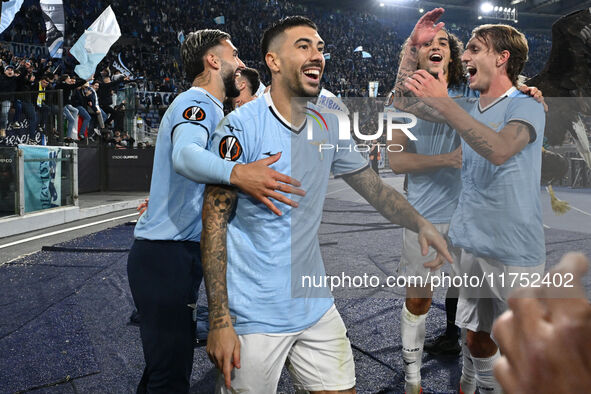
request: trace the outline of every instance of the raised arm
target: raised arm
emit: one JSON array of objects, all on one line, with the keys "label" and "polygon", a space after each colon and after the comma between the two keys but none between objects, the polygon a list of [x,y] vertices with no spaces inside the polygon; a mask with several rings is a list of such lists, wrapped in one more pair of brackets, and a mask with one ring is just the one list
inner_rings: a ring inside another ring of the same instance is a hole
[{"label": "raised arm", "polygon": [[438,252],[438,258],[443,257],[451,263],[452,259],[447,248],[446,242],[433,225],[419,214],[401,194],[391,187],[383,183],[380,177],[370,168],[367,168],[363,171],[344,176],[343,179],[375,208],[380,212],[380,214],[393,223],[401,225],[419,234],[419,241],[423,255],[428,254],[428,247],[431,246]]},{"label": "raised arm", "polygon": [[437,32],[443,28],[444,24],[443,22],[436,23],[444,12],[443,8],[437,8],[428,12],[419,19],[403,48],[403,55],[401,59],[394,88],[392,89],[393,101],[393,106],[402,111],[411,113],[425,120],[436,122],[444,122],[445,120],[436,110],[425,104],[414,96],[405,85],[406,80],[414,74],[418,67],[419,55],[419,48],[426,43],[430,42],[435,36]]},{"label": "raised arm", "polygon": [[202,263],[207,294],[209,311],[209,321],[210,325],[206,349],[210,359],[220,371],[224,374],[226,386],[230,389],[231,372],[234,367],[240,368],[240,343],[232,325],[228,303],[228,297],[226,277],[227,265],[227,246],[226,241],[228,220],[236,208],[237,190],[228,186],[208,185],[205,191],[202,217],[203,227],[201,242]]}]

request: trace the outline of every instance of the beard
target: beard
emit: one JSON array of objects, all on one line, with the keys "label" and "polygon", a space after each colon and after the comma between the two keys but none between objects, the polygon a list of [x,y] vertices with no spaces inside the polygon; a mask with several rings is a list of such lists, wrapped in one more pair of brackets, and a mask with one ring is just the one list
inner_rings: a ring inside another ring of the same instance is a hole
[{"label": "beard", "polygon": [[289,89],[294,93],[294,97],[317,97],[320,91],[320,86],[312,92],[305,89],[304,85],[301,79],[301,76],[299,70],[294,70],[292,78],[288,82]]},{"label": "beard", "polygon": [[234,98],[239,96],[240,92],[236,84],[236,70],[232,70],[225,62],[222,66],[222,73],[223,77],[222,78],[225,90],[225,94],[227,98]]}]

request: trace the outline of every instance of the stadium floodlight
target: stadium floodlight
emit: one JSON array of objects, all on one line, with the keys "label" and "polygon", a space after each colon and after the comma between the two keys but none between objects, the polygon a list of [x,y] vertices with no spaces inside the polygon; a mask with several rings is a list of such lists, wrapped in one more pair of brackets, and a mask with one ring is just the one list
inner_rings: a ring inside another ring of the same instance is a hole
[{"label": "stadium floodlight", "polygon": [[494,6],[493,10],[494,12],[498,12],[499,8],[498,6]]},{"label": "stadium floodlight", "polygon": [[485,2],[480,6],[480,10],[485,14],[492,12],[494,7],[493,7],[492,3],[488,2]]},{"label": "stadium floodlight", "polygon": [[478,20],[481,20],[483,18],[480,14],[478,17]]},{"label": "stadium floodlight", "polygon": [[423,13],[424,11],[424,9],[423,8],[419,8],[419,13]]},{"label": "stadium floodlight", "polygon": [[380,7],[384,7],[385,5],[383,2],[379,4]]}]

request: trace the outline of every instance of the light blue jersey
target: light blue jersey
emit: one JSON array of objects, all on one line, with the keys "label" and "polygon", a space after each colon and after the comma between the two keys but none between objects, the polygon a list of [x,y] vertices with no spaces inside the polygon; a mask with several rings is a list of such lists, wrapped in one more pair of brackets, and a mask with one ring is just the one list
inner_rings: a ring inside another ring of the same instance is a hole
[{"label": "light blue jersey", "polygon": [[[250,163],[282,151],[281,159],[271,166],[274,170],[301,180],[306,197],[290,196],[300,204],[295,209],[275,201],[283,215],[277,217],[266,206],[239,191],[236,211],[228,225],[227,242],[228,254],[227,279],[230,313],[235,319],[234,328],[238,334],[295,332],[306,329],[316,323],[333,304],[333,299],[328,288],[317,288],[301,284],[303,276],[325,277],[325,271],[317,235],[330,173],[339,176],[365,169],[369,163],[353,149],[327,149],[320,152],[320,144],[346,147],[355,145],[351,139],[339,141],[336,116],[327,114],[321,119],[306,122],[299,131],[295,129],[275,110],[269,93],[231,112],[220,124],[212,137],[211,149],[221,157],[241,163]],[[308,127],[312,128],[312,140],[308,140]],[[310,109],[319,112],[319,108],[309,104]]]},{"label": "light blue jersey", "polygon": [[[449,223],[456,208],[461,190],[461,169],[448,167],[429,171],[408,174],[408,191],[407,198],[409,202],[420,214],[433,223]],[[430,122],[419,118],[415,127],[411,131],[417,139],[416,141],[409,140],[406,147],[407,152],[433,156],[452,152],[460,146],[460,136],[446,123]],[[453,98],[477,97],[478,93],[466,87],[448,88],[448,95]]]},{"label": "light blue jersey", "polygon": [[[180,94],[173,102],[164,115],[159,129],[155,151],[148,210],[138,220],[134,234],[137,239],[153,240],[200,241],[201,227],[201,215],[204,184],[195,181],[205,182],[210,180],[208,175],[221,171],[218,178],[229,180],[230,166],[206,150],[209,136],[223,117],[223,108],[221,102],[203,89],[194,87]],[[199,165],[198,160],[203,160],[210,166]],[[191,172],[192,167],[197,167],[196,171]]]},{"label": "light blue jersey", "polygon": [[462,183],[463,187],[458,204],[450,225],[449,236],[454,246],[462,248],[475,255],[494,258],[509,266],[537,266],[545,261],[545,248],[540,199],[541,153],[545,120],[544,107],[532,98],[512,88],[502,97],[484,109],[476,101],[469,113],[472,117],[498,132],[512,121],[522,122],[530,126],[531,142],[521,151],[499,166],[493,164],[477,153],[462,139]]}]

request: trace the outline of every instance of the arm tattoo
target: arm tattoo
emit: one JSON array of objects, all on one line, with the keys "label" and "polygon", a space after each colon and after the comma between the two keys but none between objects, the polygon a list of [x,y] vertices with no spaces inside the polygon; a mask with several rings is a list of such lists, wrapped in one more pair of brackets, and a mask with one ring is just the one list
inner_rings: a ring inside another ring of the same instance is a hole
[{"label": "arm tattoo", "polygon": [[404,54],[401,60],[395,84],[392,93],[394,97],[394,102],[397,109],[411,113],[425,120],[437,122],[444,122],[445,118],[436,110],[426,104],[420,99],[414,96],[404,85],[405,81],[418,69],[418,51],[417,47],[413,46],[408,43],[404,49]]},{"label": "arm tattoo", "polygon": [[494,152],[492,147],[485,138],[477,134],[472,128],[462,130],[458,128],[458,131],[467,144],[471,146],[475,151],[489,161],[491,156]]},{"label": "arm tattoo", "polygon": [[419,233],[419,220],[421,217],[418,213],[403,196],[391,187],[383,183],[377,174],[372,169],[368,168],[363,171],[342,177],[348,184],[362,196],[387,219],[393,223],[398,224],[415,232]]},{"label": "arm tattoo", "polygon": [[226,280],[227,252],[226,238],[228,221],[235,209],[237,197],[236,189],[227,186],[215,185],[207,185],[205,192],[202,217],[203,227],[201,242],[202,263],[207,293],[209,308],[210,330],[229,327],[229,316],[228,297]]}]

